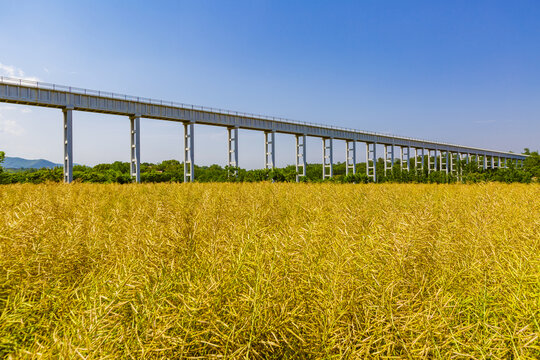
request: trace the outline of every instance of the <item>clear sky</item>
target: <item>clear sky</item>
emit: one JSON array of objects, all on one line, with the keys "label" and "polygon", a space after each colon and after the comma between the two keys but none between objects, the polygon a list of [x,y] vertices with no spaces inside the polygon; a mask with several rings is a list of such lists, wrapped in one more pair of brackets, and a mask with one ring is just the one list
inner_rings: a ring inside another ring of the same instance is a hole
[{"label": "clear sky", "polygon": [[[468,0],[446,1],[308,1],[246,0],[224,1],[22,1],[0,0],[0,75],[35,78],[41,81],[242,111],[501,150],[519,152],[525,147],[540,149],[540,4],[538,0],[522,1]],[[62,162],[62,115],[60,110],[0,103],[0,149],[9,155]],[[74,112],[74,162],[84,164],[129,160],[129,121],[126,117]],[[141,123],[142,161],[157,162],[168,159],[181,159],[182,126],[176,123],[143,119]],[[226,129],[217,127],[196,126],[196,164],[226,164]],[[264,167],[264,142],[262,132],[240,131],[240,166],[250,168]],[[279,166],[294,163],[294,137],[289,135],[278,135],[277,161]],[[308,162],[320,162],[321,147],[319,138],[308,140]],[[345,161],[344,144],[337,142],[335,160]],[[360,146],[359,159],[363,158],[364,148]]]}]

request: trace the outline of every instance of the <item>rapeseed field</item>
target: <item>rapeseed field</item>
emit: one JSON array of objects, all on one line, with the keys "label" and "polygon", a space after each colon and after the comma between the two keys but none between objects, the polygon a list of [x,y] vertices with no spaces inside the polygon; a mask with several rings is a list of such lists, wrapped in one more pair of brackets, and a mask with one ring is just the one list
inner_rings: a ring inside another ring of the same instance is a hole
[{"label": "rapeseed field", "polygon": [[540,358],[540,185],[504,184],[461,185],[377,184],[360,185],[259,183],[227,184],[198,184],[93,185],[85,184],[8,185],[0,187],[0,358],[86,359],[277,358],[527,359]]}]

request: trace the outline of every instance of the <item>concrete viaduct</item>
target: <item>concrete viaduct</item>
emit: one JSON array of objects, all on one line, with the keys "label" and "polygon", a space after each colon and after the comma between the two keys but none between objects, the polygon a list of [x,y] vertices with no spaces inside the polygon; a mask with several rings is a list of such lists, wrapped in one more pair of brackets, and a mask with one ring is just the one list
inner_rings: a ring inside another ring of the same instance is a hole
[{"label": "concrete viaduct", "polygon": [[[385,174],[398,160],[405,171],[410,169],[412,159],[417,170],[427,166],[429,171],[443,171],[454,174],[457,170],[455,165],[457,160],[475,161],[483,169],[502,167],[507,167],[510,160],[521,166],[526,156],[512,153],[376,133],[358,130],[224,110],[98,91],[4,77],[0,77],[0,102],[57,108],[62,110],[64,121],[64,181],[68,183],[73,180],[73,141],[72,134],[73,110],[129,116],[131,127],[131,175],[136,182],[140,182],[140,117],[180,122],[184,125],[184,181],[193,181],[195,177],[194,170],[194,124],[200,124],[226,127],[228,132],[228,166],[238,167],[238,129],[258,130],[264,132],[265,140],[265,168],[270,169],[275,167],[275,134],[280,132],[296,136],[296,159],[297,181],[306,174],[306,136],[317,137],[322,139],[322,178],[329,178],[333,176],[333,140],[341,140],[346,142],[346,174],[356,174],[356,148],[358,142],[365,144],[367,176],[377,182],[377,145],[384,145],[384,168]],[[396,158],[396,147],[400,150],[399,158]],[[427,165],[423,160],[427,155]]]}]

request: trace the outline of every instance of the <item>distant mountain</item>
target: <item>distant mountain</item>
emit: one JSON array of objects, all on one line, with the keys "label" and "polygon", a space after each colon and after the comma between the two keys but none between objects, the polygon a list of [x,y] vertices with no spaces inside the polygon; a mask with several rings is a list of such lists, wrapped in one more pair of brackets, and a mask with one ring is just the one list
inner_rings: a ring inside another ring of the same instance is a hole
[{"label": "distant mountain", "polygon": [[57,164],[50,161],[44,159],[30,160],[22,158],[16,157],[5,157],[4,162],[0,164],[3,168],[10,169],[20,169],[22,168],[29,169],[52,168],[62,166],[61,164]]}]

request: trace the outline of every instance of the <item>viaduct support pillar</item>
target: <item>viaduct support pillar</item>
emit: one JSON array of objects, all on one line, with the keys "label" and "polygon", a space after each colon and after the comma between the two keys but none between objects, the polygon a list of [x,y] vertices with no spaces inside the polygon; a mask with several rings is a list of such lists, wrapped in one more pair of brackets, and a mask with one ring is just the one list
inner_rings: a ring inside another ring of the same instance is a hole
[{"label": "viaduct support pillar", "polygon": [[194,125],[193,121],[188,123],[184,123],[184,182],[194,182]]},{"label": "viaduct support pillar", "polygon": [[356,174],[356,141],[346,141],[346,175],[352,174]]},{"label": "viaduct support pillar", "polygon": [[[410,162],[411,152],[411,148],[409,145],[407,148],[407,164],[406,162],[407,167],[407,171],[410,171],[411,161]],[[416,149],[415,151],[415,156],[416,154]]]},{"label": "viaduct support pillar", "polygon": [[[414,161],[415,172],[417,175],[420,171],[420,166],[419,152],[420,152],[418,148],[414,148],[414,156],[415,154]],[[422,156],[422,160],[423,162],[423,158]]]},{"label": "viaduct support pillar", "polygon": [[376,167],[377,163],[376,148],[377,143],[366,143],[366,174],[368,177],[373,179],[373,182],[377,182]]},{"label": "viaduct support pillar", "polygon": [[441,151],[443,150],[439,151],[439,159],[438,157],[439,165],[439,169],[441,172],[445,170],[443,166],[443,151]]},{"label": "viaduct support pillar", "polygon": [[386,145],[385,143],[384,148],[385,152],[384,157],[384,172],[386,177],[388,170],[392,171],[393,169],[395,157],[394,156],[394,152],[395,148],[393,144],[391,145]]},{"label": "viaduct support pillar", "polygon": [[423,148],[422,148],[421,152],[422,156],[421,161],[421,165],[422,173],[424,173],[426,171],[424,170],[426,166],[427,166],[429,170],[429,149],[428,152],[427,161],[426,163],[425,150],[427,149]]},{"label": "viaduct support pillar", "polygon": [[130,169],[130,176],[136,183],[140,183],[140,116],[135,115],[130,117],[130,121],[131,131],[130,130],[131,138],[131,146]]},{"label": "viaduct support pillar", "polygon": [[265,169],[274,169],[275,167],[275,131],[265,131]]},{"label": "viaduct support pillar", "polygon": [[457,172],[459,180],[462,181],[463,177],[463,167],[464,157],[467,155],[460,152],[457,157]]},{"label": "viaduct support pillar", "polygon": [[238,173],[237,169],[238,167],[238,127],[230,127],[226,130],[228,130],[228,165],[229,169],[228,172],[228,176],[237,177]]},{"label": "viaduct support pillar", "polygon": [[415,169],[417,174],[422,174],[424,173],[425,159],[425,148],[422,148],[420,152],[421,155],[419,157],[419,149],[415,149]]},{"label": "viaduct support pillar", "polygon": [[400,166],[402,171],[407,170],[405,171],[409,171],[410,167],[410,147],[401,147],[401,162]]},{"label": "viaduct support pillar", "polygon": [[333,178],[333,138],[322,138],[323,156],[322,158],[323,162],[323,180],[326,178]]},{"label": "viaduct support pillar", "polygon": [[65,183],[71,183],[73,179],[73,155],[72,132],[72,116],[73,108],[66,108],[62,110],[64,119],[63,123],[64,133],[64,155],[63,178]]},{"label": "viaduct support pillar", "polygon": [[299,182],[300,177],[306,177],[306,135],[301,135],[297,134],[296,137],[296,182]]}]

